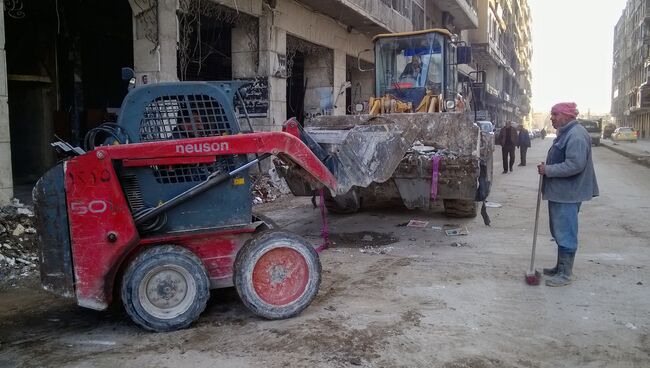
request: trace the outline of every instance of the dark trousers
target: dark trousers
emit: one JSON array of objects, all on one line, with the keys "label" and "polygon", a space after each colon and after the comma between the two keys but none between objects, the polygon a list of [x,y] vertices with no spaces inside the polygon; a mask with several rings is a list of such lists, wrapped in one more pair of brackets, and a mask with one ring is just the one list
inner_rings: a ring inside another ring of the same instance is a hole
[{"label": "dark trousers", "polygon": [[509,169],[511,172],[515,161],[515,146],[502,146],[503,168],[506,173]]},{"label": "dark trousers", "polygon": [[528,148],[527,146],[520,146],[520,161],[521,165],[525,166],[526,164],[526,156]]}]

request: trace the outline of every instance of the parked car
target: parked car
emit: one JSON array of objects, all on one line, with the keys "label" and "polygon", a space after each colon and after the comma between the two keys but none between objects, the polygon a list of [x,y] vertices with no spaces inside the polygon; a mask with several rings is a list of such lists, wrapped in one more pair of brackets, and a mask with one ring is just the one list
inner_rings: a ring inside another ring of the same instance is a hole
[{"label": "parked car", "polygon": [[494,134],[494,126],[492,122],[488,121],[478,121],[476,122],[480,129],[485,132]]},{"label": "parked car", "polygon": [[578,119],[578,122],[586,129],[590,136],[593,145],[598,146],[600,145],[601,133],[601,123],[597,121],[588,120],[582,119]]},{"label": "parked car", "polygon": [[630,141],[634,143],[636,143],[638,138],[636,132],[633,128],[629,127],[620,127],[615,129],[610,138],[614,141]]}]

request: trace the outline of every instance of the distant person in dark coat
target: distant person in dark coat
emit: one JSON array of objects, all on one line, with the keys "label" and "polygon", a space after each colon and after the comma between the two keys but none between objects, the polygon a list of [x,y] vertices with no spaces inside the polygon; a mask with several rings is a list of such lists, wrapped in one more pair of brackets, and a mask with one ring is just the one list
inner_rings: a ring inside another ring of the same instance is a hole
[{"label": "distant person in dark coat", "polygon": [[527,151],[531,144],[530,136],[528,130],[523,127],[523,125],[519,125],[517,129],[518,131],[518,139],[517,146],[520,150],[520,164],[517,166],[526,166],[526,157]]},{"label": "distant person in dark coat", "polygon": [[508,171],[512,172],[515,159],[515,148],[518,141],[518,137],[516,129],[512,125],[511,121],[507,121],[506,126],[501,129],[497,140],[498,144],[502,146],[503,174],[509,173]]}]

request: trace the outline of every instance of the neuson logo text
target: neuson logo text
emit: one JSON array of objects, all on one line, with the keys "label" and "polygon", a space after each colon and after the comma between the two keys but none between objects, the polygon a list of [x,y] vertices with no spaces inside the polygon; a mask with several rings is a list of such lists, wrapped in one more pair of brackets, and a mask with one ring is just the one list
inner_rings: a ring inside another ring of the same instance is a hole
[{"label": "neuson logo text", "polygon": [[205,142],[207,143],[182,144],[176,145],[176,153],[182,154],[187,153],[217,152],[229,150],[229,142],[215,142],[211,143]]}]

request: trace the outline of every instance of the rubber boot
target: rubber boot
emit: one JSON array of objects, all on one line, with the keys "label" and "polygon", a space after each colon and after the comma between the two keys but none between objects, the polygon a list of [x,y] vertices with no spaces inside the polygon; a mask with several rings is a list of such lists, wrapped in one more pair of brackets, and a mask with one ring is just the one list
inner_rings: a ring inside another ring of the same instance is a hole
[{"label": "rubber boot", "polygon": [[571,284],[572,280],[572,269],[575,257],[575,253],[560,252],[559,255],[558,270],[557,274],[549,279],[545,282],[547,286],[555,287],[559,287],[564,286]]},{"label": "rubber boot", "polygon": [[543,268],[543,274],[549,276],[554,276],[557,274],[559,262],[559,249],[558,252],[556,264],[553,268]]}]

